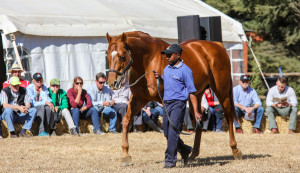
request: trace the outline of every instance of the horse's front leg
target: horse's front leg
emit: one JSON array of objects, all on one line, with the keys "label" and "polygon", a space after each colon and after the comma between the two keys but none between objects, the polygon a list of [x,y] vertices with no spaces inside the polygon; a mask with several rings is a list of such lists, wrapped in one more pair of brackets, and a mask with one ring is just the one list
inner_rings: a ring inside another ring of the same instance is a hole
[{"label": "horse's front leg", "polygon": [[[122,121],[123,125],[122,145],[122,165],[125,166],[130,165],[132,160],[130,155],[128,153],[129,148],[128,137],[128,133],[130,121],[132,120],[133,116],[137,114],[146,103],[143,103],[137,100],[137,98],[133,96],[131,96],[130,103],[129,103],[127,112]],[[142,100],[141,98],[140,100]]]}]

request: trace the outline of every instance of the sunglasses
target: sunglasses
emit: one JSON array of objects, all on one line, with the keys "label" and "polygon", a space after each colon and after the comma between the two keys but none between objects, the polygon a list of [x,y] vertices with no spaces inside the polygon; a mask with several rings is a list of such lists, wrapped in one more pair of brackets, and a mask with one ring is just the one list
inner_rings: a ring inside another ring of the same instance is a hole
[{"label": "sunglasses", "polygon": [[104,84],[106,82],[102,82],[98,81],[99,84]]},{"label": "sunglasses", "polygon": [[76,85],[83,85],[83,82],[75,82]]}]

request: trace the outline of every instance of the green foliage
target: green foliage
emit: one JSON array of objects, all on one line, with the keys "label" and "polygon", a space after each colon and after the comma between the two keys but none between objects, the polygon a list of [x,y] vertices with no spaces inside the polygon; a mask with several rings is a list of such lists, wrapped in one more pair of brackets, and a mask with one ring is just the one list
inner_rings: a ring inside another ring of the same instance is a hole
[{"label": "green foliage", "polygon": [[[253,43],[252,47],[264,73],[278,73],[278,67],[281,66],[283,73],[294,72],[300,72],[300,4],[300,0],[221,0],[202,0],[206,3],[235,19],[241,22],[245,30],[252,31],[262,35],[265,41],[261,43]],[[255,74],[252,78],[252,82],[251,87],[255,88],[260,96],[266,92],[261,79],[260,81],[260,76],[256,62],[254,60],[250,50],[248,51],[249,72],[255,72]],[[297,96],[300,96],[300,77],[288,77],[289,84],[295,91]]]}]

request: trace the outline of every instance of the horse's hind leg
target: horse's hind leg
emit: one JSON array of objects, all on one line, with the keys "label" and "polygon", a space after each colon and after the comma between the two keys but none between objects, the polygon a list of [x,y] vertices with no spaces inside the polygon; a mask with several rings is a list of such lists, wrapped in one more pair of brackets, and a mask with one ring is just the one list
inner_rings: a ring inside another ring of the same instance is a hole
[{"label": "horse's hind leg", "polygon": [[233,100],[231,104],[231,102],[230,97],[226,97],[226,98],[223,103],[222,108],[223,106],[224,115],[227,121],[229,128],[229,132],[230,142],[229,144],[232,150],[233,155],[235,159],[242,159],[242,154],[241,150],[237,148],[237,143],[234,134],[234,130],[233,126],[234,116],[232,116],[232,114],[235,115]]},{"label": "horse's hind leg", "polygon": [[[133,117],[133,116],[137,114],[146,103],[143,103],[139,101],[135,97],[131,96],[130,104],[128,105],[128,109],[126,114],[123,119],[122,124],[123,122],[123,126],[122,145],[122,165],[125,166],[130,165],[132,160],[130,155],[128,153],[129,148],[128,137],[129,124]],[[140,100],[142,100],[141,98]]]}]

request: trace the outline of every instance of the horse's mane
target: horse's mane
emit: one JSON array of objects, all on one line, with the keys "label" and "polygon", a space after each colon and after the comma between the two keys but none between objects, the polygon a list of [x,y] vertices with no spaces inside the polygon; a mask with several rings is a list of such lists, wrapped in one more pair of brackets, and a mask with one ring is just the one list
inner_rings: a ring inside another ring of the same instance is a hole
[{"label": "horse's mane", "polygon": [[147,33],[145,33],[141,31],[133,31],[131,32],[127,32],[125,33],[127,37],[133,37],[137,38],[146,37],[152,37]]}]

